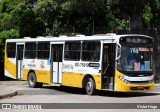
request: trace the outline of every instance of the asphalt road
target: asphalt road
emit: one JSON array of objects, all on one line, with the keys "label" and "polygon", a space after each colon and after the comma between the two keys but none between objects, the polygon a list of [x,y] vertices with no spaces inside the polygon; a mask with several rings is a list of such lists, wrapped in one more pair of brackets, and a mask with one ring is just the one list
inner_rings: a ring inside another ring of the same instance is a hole
[{"label": "asphalt road", "polygon": [[[0,100],[0,103],[125,103],[126,107],[127,107],[126,103],[160,103],[160,84],[156,84],[155,86],[155,90],[154,92],[146,93],[118,93],[106,91],[98,91],[96,95],[92,96],[86,95],[85,90],[76,88],[66,87],[56,87],[45,85],[41,88],[30,88],[27,83],[27,81],[16,81],[12,80],[10,81],[0,81],[0,90],[3,89],[7,89],[16,90],[18,91],[18,95],[10,98],[7,98]],[[106,112],[107,111],[102,109],[100,110],[94,109],[96,110],[86,110],[88,111],[92,111],[92,112],[96,111],[100,112],[102,111]],[[147,110],[143,109],[142,110],[138,110],[139,111],[146,112],[146,111],[150,112],[150,110],[150,109]],[[128,112],[128,110],[129,109],[123,109],[124,112]],[[151,111],[155,112],[159,112],[159,110],[151,110]],[[79,112],[84,111],[84,109],[83,109],[81,110],[75,110]],[[137,110],[132,109],[133,110],[129,110],[129,111],[134,112]],[[70,110],[65,110],[65,112],[69,111],[73,111],[72,109]],[[106,110],[111,112],[113,111],[113,109],[109,109],[111,110]],[[57,111],[64,111],[62,110],[54,110]],[[120,112],[119,111],[119,110],[114,110],[114,111]],[[15,110],[19,112],[21,110]],[[34,110],[30,110],[28,111],[32,111]],[[52,110],[47,110],[50,111]]]},{"label": "asphalt road", "polygon": [[[86,95],[86,93],[84,89],[82,89],[70,87],[61,86],[59,87],[47,85],[43,85],[43,87],[41,88],[31,88],[28,86],[28,82],[26,81],[12,80],[8,80],[10,81],[0,81],[0,88],[3,88],[17,90],[18,93],[22,95],[73,95],[71,94],[78,95]],[[115,97],[129,97],[146,96],[150,96],[154,95],[153,96],[160,93],[160,84],[156,85],[155,86],[154,92],[146,93],[122,93],[118,92],[102,91],[97,91],[96,95],[94,96]]]}]

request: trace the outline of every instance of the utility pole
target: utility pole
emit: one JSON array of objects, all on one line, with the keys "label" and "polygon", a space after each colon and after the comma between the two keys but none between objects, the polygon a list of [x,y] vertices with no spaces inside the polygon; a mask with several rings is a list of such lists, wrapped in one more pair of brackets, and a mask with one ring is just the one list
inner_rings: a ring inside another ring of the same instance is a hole
[{"label": "utility pole", "polygon": [[52,37],[54,34],[54,23],[53,21],[52,32]]},{"label": "utility pole", "polygon": [[93,19],[92,28],[92,34],[94,34],[95,28],[93,27],[95,27],[94,23],[95,24]]},{"label": "utility pole", "polygon": [[129,32],[131,30],[130,23],[130,15],[129,18],[128,28]]}]

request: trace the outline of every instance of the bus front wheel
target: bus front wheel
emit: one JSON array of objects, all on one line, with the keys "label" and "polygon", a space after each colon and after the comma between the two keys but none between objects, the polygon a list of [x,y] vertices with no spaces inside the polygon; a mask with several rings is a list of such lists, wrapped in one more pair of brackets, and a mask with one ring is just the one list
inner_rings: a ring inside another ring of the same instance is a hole
[{"label": "bus front wheel", "polygon": [[94,78],[89,77],[87,80],[86,85],[86,91],[88,95],[94,95],[96,93],[95,82],[93,79]]},{"label": "bus front wheel", "polygon": [[30,87],[35,88],[42,87],[43,83],[41,83],[37,82],[37,80],[36,76],[34,72],[30,72],[28,76],[28,83]]}]

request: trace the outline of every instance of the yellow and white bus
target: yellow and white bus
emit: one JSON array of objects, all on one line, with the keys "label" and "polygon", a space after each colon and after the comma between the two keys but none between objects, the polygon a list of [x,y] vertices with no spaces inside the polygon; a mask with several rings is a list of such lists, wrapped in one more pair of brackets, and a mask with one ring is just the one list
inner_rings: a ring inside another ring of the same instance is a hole
[{"label": "yellow and white bus", "polygon": [[62,36],[58,37],[42,37],[32,38],[26,37],[23,39],[7,39],[5,46],[5,76],[9,77],[14,79],[27,80],[30,87],[40,87],[44,84],[55,85],[59,85],[81,88],[85,88],[88,95],[95,94],[96,90],[105,90],[123,92],[136,92],[153,91],[154,86],[153,65],[153,38],[143,35],[132,34],[128,35],[104,34],[100,34],[98,35],[89,36],[81,35],[77,35],[73,37]]}]

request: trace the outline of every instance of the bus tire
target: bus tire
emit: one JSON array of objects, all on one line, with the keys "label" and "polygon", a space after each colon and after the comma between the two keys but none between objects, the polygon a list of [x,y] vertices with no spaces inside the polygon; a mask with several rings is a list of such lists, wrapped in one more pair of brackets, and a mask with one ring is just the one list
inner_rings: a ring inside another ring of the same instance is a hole
[{"label": "bus tire", "polygon": [[41,83],[37,82],[37,80],[36,76],[34,72],[30,72],[28,76],[28,82],[29,86],[33,88],[37,88],[42,87],[43,83]]},{"label": "bus tire", "polygon": [[86,93],[89,95],[94,95],[96,92],[95,82],[93,78],[89,77],[88,78],[86,84]]}]

